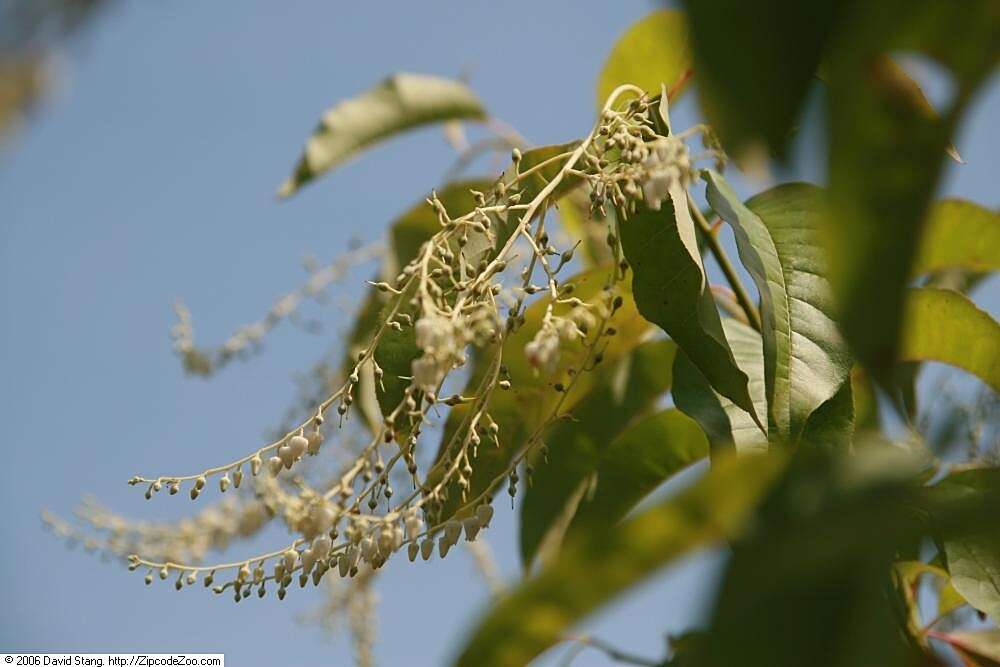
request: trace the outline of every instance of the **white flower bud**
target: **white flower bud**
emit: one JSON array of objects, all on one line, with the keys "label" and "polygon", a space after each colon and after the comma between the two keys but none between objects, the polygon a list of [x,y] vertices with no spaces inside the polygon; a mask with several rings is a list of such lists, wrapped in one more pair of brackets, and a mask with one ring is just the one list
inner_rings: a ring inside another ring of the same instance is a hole
[{"label": "white flower bud", "polygon": [[316,455],[319,451],[324,439],[323,434],[318,430],[311,433],[308,437],[307,452],[311,455]]},{"label": "white flower bud", "polygon": [[270,472],[272,476],[277,476],[281,469],[283,465],[282,459],[277,456],[273,456],[268,459],[268,467]]},{"label": "white flower bud", "polygon": [[295,567],[299,558],[297,551],[293,549],[289,549],[282,555],[282,564],[286,572],[291,572]]},{"label": "white flower bud", "polygon": [[434,541],[432,537],[428,537],[423,540],[420,546],[421,556],[424,561],[428,561],[433,552],[434,545]]},{"label": "white flower bud", "polygon": [[300,435],[296,435],[290,439],[288,445],[292,455],[296,461],[299,459],[305,454],[309,443],[308,439]]},{"label": "white flower bud", "polygon": [[414,562],[416,559],[420,551],[420,545],[416,542],[410,542],[408,546],[407,552],[408,558],[410,562]]},{"label": "white flower bud", "polygon": [[376,543],[370,535],[366,535],[359,543],[359,547],[362,558],[368,561],[375,555]]},{"label": "white flower bud", "polygon": [[310,572],[315,564],[316,560],[316,556],[312,550],[313,549],[307,549],[301,553],[301,570],[304,575]]},{"label": "white flower bud", "polygon": [[379,551],[384,555],[388,555],[392,552],[393,540],[393,533],[392,529],[386,526],[381,528],[378,532],[377,542]]},{"label": "white flower bud", "polygon": [[278,457],[286,469],[290,469],[295,461],[295,457],[293,455],[291,447],[287,445],[281,445],[278,449],[277,453]]},{"label": "white flower bud", "polygon": [[313,540],[311,549],[318,560],[322,560],[328,556],[332,547],[332,542],[329,536],[325,534],[321,534]]},{"label": "white flower bud", "polygon": [[474,541],[481,528],[481,524],[476,516],[469,516],[463,522],[463,526],[465,530],[466,539],[470,542]]}]

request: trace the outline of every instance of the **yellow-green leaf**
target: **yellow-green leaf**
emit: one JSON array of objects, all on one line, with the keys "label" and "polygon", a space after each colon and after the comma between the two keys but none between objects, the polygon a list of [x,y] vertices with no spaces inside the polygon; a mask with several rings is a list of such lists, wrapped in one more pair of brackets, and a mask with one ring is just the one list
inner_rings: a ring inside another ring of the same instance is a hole
[{"label": "yellow-green leaf", "polygon": [[1000,212],[961,199],[947,199],[935,203],[930,211],[914,268],[914,275],[921,275],[945,269],[959,268],[975,272],[987,272],[1000,270]]},{"label": "yellow-green leaf", "polygon": [[670,87],[682,81],[687,76],[692,64],[687,25],[684,13],[676,10],[660,10],[650,14],[633,25],[618,39],[604,63],[598,80],[596,108],[600,110],[613,90],[621,84],[633,84],[655,95],[660,93],[662,85]]},{"label": "yellow-green leaf", "polygon": [[922,288],[907,291],[904,327],[900,356],[903,361],[937,361],[955,366],[975,375],[1000,393],[1000,325],[987,313],[981,310],[964,295],[949,290]]},{"label": "yellow-green leaf", "polygon": [[487,114],[481,103],[468,87],[458,81],[425,75],[401,73],[389,77],[378,86],[355,97],[338,104],[324,114],[318,126],[308,141],[293,174],[278,190],[281,197],[291,196],[303,185],[316,177],[348,160],[360,151],[402,132],[433,123],[465,119],[484,119]]}]

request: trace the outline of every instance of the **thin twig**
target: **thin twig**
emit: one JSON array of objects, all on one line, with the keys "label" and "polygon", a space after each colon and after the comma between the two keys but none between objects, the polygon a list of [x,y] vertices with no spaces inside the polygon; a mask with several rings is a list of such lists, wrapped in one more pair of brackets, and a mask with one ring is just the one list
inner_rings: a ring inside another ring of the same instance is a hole
[{"label": "thin twig", "polygon": [[696,224],[703,235],[709,248],[720,267],[731,287],[738,302],[746,313],[749,324],[758,332],[762,332],[762,323],[760,314],[739,278],[735,269],[704,216],[688,195],[688,205]]}]

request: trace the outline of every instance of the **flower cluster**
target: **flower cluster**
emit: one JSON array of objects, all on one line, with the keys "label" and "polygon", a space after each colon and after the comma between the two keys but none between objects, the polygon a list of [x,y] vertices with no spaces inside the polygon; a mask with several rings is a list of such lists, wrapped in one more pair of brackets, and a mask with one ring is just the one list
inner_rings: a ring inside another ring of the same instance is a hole
[{"label": "flower cluster", "polygon": [[[234,488],[241,494],[218,520],[204,517],[195,526],[211,538],[197,549],[186,539],[187,551],[158,544],[148,536],[115,545],[116,554],[134,546],[128,557],[130,569],[145,569],[147,582],[174,577],[178,590],[200,580],[218,593],[231,591],[236,601],[274,589],[282,599],[293,584],[317,584],[330,572],[347,579],[378,570],[402,550],[411,561],[445,555],[462,540],[472,544],[493,519],[492,497],[505,483],[511,499],[519,492],[521,467],[530,481],[529,455],[544,448],[544,432],[566,413],[565,401],[577,379],[600,363],[623,299],[618,291],[627,269],[615,229],[644,197],[655,207],[668,187],[688,184],[697,156],[690,156],[682,135],[670,135],[665,98],[657,102],[632,86],[623,86],[612,95],[596,127],[575,147],[531,164],[528,155],[514,148],[511,166],[488,192],[472,191],[473,210],[453,212],[434,193],[427,201],[441,226],[394,278],[371,283],[382,314],[364,342],[354,347],[337,384],[303,419],[269,443],[232,462],[191,474],[132,478],[150,498],[163,490],[197,499],[211,483],[224,493]],[[584,297],[561,274],[573,262],[576,245],[559,250],[550,238],[545,215],[566,184],[588,188],[592,211],[607,221],[607,246],[613,261],[603,288]],[[510,354],[522,355],[555,393],[539,407],[543,414],[516,440],[508,438],[492,413],[496,393],[513,388],[507,364]],[[279,517],[296,537],[288,546],[244,560],[207,566],[198,564],[207,549],[222,544],[216,525],[245,525],[251,506],[264,517]],[[315,485],[306,481],[309,460],[322,452],[335,426],[342,435],[360,404],[367,438],[332,476]],[[504,450],[507,463],[486,479],[476,478],[481,443]],[[455,370],[474,365],[465,391],[445,397],[441,390]],[[445,412],[445,439],[431,458],[422,436]],[[176,336],[181,354],[193,353],[189,319],[183,310]],[[275,319],[288,315],[299,301],[287,298],[276,304]],[[528,342],[509,346],[510,337],[530,323]],[[626,106],[617,103],[625,94],[634,97]]]}]

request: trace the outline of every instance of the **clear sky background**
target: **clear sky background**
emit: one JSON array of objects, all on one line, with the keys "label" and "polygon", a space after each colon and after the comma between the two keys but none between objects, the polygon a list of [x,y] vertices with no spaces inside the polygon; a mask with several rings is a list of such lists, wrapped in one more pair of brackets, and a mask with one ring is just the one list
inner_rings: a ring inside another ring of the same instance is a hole
[{"label": "clear sky background", "polygon": [[[284,325],[267,339],[265,354],[206,381],[185,377],[170,349],[171,303],[182,296],[192,310],[199,342],[213,343],[263,314],[277,296],[301,283],[304,254],[330,260],[354,239],[377,240],[390,220],[436,185],[454,157],[438,130],[425,131],[382,147],[281,204],[273,196],[323,109],[398,70],[453,76],[465,73],[492,112],[537,143],[556,143],[583,135],[592,123],[595,77],[616,35],[655,6],[646,0],[375,3],[176,0],[169,3],[119,3],[98,19],[65,53],[64,82],[0,157],[0,502],[0,651],[225,652],[232,665],[307,664],[350,665],[349,643],[299,619],[324,601],[314,589],[239,604],[203,592],[142,585],[142,575],[63,546],[42,530],[38,512],[45,506],[67,517],[81,494],[89,491],[129,517],[176,517],[197,508],[179,497],[148,503],[124,482],[133,474],[186,472],[241,456],[281,419],[297,393],[291,371],[306,368],[337,342],[335,334],[350,318],[352,299],[336,299],[327,307],[306,306],[306,313],[330,324],[324,336],[311,336]],[[415,566],[393,561],[380,579],[379,664],[394,666],[442,665],[458,646],[488,597],[466,552]],[[676,633],[704,619],[720,556],[703,554],[665,572],[652,585],[591,619],[583,628],[637,653],[659,657],[665,632]],[[951,169],[945,190],[995,207],[1000,90],[995,81],[978,100],[957,144],[969,165]],[[488,535],[508,576],[517,574],[514,514],[501,510]],[[799,177],[821,178],[814,128],[804,134],[796,169]],[[277,528],[245,548],[245,555],[288,542]],[[683,128],[696,118],[693,96],[678,111],[674,123]],[[978,298],[996,315],[999,291],[994,281]],[[353,297],[370,269],[364,266],[342,293]],[[605,657],[586,651],[574,665],[605,665]],[[542,661],[552,665],[565,648],[559,648]]]}]

